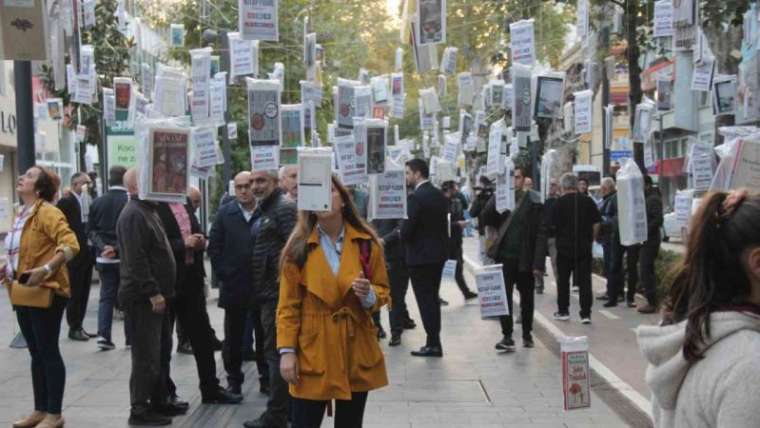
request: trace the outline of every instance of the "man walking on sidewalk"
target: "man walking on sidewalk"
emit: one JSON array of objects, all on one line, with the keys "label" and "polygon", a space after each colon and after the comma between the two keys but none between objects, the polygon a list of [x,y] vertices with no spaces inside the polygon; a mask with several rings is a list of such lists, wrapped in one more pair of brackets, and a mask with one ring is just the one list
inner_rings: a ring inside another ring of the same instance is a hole
[{"label": "man walking on sidewalk", "polygon": [[565,173],[560,180],[563,196],[557,201],[552,214],[552,222],[557,232],[558,268],[558,310],[554,315],[554,319],[565,321],[570,319],[569,311],[570,299],[570,276],[573,275],[575,282],[579,287],[580,309],[580,316],[582,324],[591,324],[592,291],[591,282],[592,244],[595,236],[597,236],[601,219],[598,208],[591,198],[579,193],[577,177],[571,173]]},{"label": "man walking on sidewalk", "polygon": [[406,162],[406,183],[413,191],[408,198],[407,209],[408,219],[402,224],[401,237],[405,245],[405,254],[413,289],[427,336],[426,344],[418,351],[412,351],[412,356],[429,357],[442,357],[443,353],[440,340],[441,318],[439,292],[443,266],[448,254],[448,236],[447,225],[448,201],[439,189],[435,188],[429,180],[429,171],[427,163],[419,158]]},{"label": "man walking on sidewalk", "polygon": [[514,352],[515,346],[513,338],[513,292],[515,285],[520,295],[520,302],[523,344],[527,348],[533,348],[532,327],[534,310],[535,276],[542,276],[545,268],[546,236],[542,203],[540,195],[533,190],[523,190],[524,171],[520,166],[514,169],[515,206],[514,210],[500,213],[496,210],[496,200],[495,196],[487,203],[484,214],[486,225],[496,228],[498,232],[496,239],[488,250],[488,256],[501,264],[505,283],[509,315],[500,317],[503,339],[494,346],[498,351]]},{"label": "man walking on sidewalk", "polygon": [[648,175],[644,177],[647,219],[648,229],[648,240],[641,246],[640,255],[640,274],[642,283],[647,301],[647,304],[637,308],[638,312],[645,314],[650,314],[657,311],[656,289],[655,261],[659,252],[661,241],[660,229],[663,223],[663,208],[662,197],[658,188],[654,188],[652,177]]},{"label": "man walking on sidewalk", "polygon": [[477,298],[478,294],[470,290],[465,280],[463,273],[463,233],[467,223],[464,216],[465,206],[457,195],[456,186],[454,181],[449,181],[442,184],[442,192],[449,202],[449,250],[448,259],[452,260],[456,260],[455,279],[458,287],[462,293],[465,301]]}]

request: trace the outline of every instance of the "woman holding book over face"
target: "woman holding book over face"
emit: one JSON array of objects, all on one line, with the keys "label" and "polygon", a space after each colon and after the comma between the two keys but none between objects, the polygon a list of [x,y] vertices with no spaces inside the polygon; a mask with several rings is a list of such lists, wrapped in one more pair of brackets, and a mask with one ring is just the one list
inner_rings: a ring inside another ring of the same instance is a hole
[{"label": "woman holding book over face", "polygon": [[389,302],[389,288],[382,247],[371,227],[360,217],[346,189],[334,175],[332,181],[332,209],[325,212],[300,211],[295,229],[282,253],[277,328],[277,346],[281,356],[281,373],[290,386],[290,393],[293,398],[293,428],[319,428],[325,412],[332,413],[332,400],[335,400],[335,428],[361,428],[368,391],[387,385],[388,381],[382,352],[377,341],[377,330],[372,321],[372,314]]},{"label": "woman holding book over face", "polygon": [[32,384],[34,395],[34,411],[27,417],[13,424],[14,428],[36,427],[41,428],[63,427],[64,421],[61,412],[65,381],[65,366],[59,350],[59,337],[62,318],[67,299],[70,295],[68,276],[65,263],[73,258],[79,251],[77,238],[70,228],[63,213],[52,204],[57,194],[60,180],[55,173],[43,167],[33,166],[23,175],[19,177],[16,190],[23,203],[6,238],[7,263],[0,267],[0,279],[8,288],[22,334],[26,340],[31,358]]}]

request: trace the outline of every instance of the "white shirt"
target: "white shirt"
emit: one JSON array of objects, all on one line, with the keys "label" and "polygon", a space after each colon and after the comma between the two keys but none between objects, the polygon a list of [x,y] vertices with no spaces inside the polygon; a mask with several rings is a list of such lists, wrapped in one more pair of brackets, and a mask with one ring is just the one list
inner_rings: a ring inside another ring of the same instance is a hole
[{"label": "white shirt", "polygon": [[78,201],[80,206],[81,217],[82,223],[86,224],[88,220],[89,216],[89,210],[91,203],[91,196],[84,191],[81,192],[83,193],[79,194],[75,193],[77,192],[72,192],[75,197]]},{"label": "white shirt", "polygon": [[26,221],[30,218],[33,211],[30,207],[22,207],[20,212],[16,217],[10,231],[5,238],[5,247],[7,251],[7,256],[8,262],[6,265],[6,271],[5,273],[7,278],[12,278],[16,269],[18,269],[20,245],[23,231]]},{"label": "white shirt", "polygon": [[251,219],[254,213],[254,210],[250,210],[250,211],[246,209],[238,202],[238,205],[242,212],[244,216],[246,223],[250,222]]}]

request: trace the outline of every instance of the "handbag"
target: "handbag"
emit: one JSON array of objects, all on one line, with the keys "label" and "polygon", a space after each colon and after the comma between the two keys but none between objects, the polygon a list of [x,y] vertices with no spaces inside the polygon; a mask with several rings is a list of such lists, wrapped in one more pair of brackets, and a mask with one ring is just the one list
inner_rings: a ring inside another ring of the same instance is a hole
[{"label": "handbag", "polygon": [[38,286],[28,286],[21,284],[17,281],[12,281],[8,287],[9,294],[12,305],[17,306],[39,308],[46,309],[51,307],[54,295],[54,289],[60,288],[58,282],[48,281]]}]

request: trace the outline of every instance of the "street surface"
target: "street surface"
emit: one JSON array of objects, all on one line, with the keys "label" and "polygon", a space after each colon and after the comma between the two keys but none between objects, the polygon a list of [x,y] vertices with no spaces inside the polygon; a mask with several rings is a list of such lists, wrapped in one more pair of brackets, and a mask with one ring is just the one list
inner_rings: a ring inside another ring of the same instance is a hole
[{"label": "street surface", "polygon": [[[557,324],[548,320],[555,307],[553,278],[547,279],[547,294],[537,297],[538,316],[555,325],[551,328],[536,321],[536,348],[526,350],[518,339],[515,354],[497,354],[492,346],[500,339],[499,322],[481,320],[476,302],[465,304],[453,281],[443,283],[441,295],[451,303],[443,309],[442,339],[445,355],[443,359],[419,359],[410,356],[408,352],[424,344],[424,333],[411,289],[406,300],[419,328],[404,333],[402,346],[391,348],[383,343],[391,386],[370,393],[365,416],[365,428],[498,427],[645,427],[650,425],[645,414],[625,393],[645,401],[650,397],[643,381],[644,365],[636,346],[632,329],[642,322],[656,322],[656,317],[642,317],[630,309],[616,308],[604,315],[596,301],[592,326],[581,326],[577,319],[577,299],[572,302],[573,321]],[[69,427],[125,427],[129,409],[128,381],[130,369],[130,356],[124,345],[122,322],[114,322],[114,339],[118,349],[99,353],[94,340],[84,343],[69,341],[64,319],[60,344],[67,367],[67,382],[63,412]],[[190,355],[174,354],[172,358],[172,375],[181,397],[192,402],[187,416],[173,418],[175,427],[241,427],[243,421],[257,416],[265,406],[265,396],[259,394],[255,364],[246,362],[245,402],[238,406],[201,406],[194,360]],[[0,329],[3,345],[0,349],[0,386],[4,392],[0,407],[0,425],[4,426],[30,411],[33,403],[27,350],[10,349],[6,346],[18,330],[6,293],[0,293]],[[554,336],[558,329],[568,335],[589,335],[593,367],[591,408],[566,412],[562,408],[561,369],[558,344]],[[98,286],[94,284],[85,326],[88,331],[96,331]],[[210,299],[209,312],[216,331],[221,335],[223,313]],[[469,237],[465,242],[467,258],[477,260],[476,241]],[[224,379],[221,354],[216,353],[220,378]],[[475,288],[473,276],[465,270],[470,287]],[[388,328],[387,311],[383,311],[383,325]],[[332,420],[326,418],[323,427],[332,427]],[[603,370],[598,370],[603,366],[613,374],[612,378]],[[518,323],[514,337],[520,339]],[[595,287],[603,287],[603,282],[595,281]]]}]

